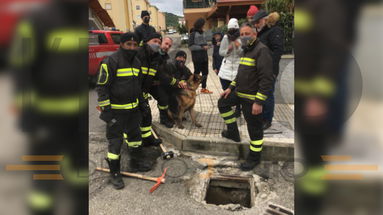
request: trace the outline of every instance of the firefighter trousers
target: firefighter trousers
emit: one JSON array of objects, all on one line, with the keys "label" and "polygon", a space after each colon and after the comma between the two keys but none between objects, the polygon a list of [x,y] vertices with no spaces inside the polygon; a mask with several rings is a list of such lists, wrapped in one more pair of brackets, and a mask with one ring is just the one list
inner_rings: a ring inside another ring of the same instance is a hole
[{"label": "firefighter trousers", "polygon": [[141,112],[137,109],[132,110],[128,110],[124,112],[119,112],[115,111],[115,122],[111,122],[107,124],[107,128],[106,135],[109,143],[108,148],[108,153],[107,157],[112,160],[116,160],[120,158],[121,147],[124,141],[128,144],[128,147],[136,148],[141,146],[142,142],[140,130]]},{"label": "firefighter trousers", "polygon": [[226,125],[228,126],[228,131],[233,126],[237,128],[236,118],[232,107],[241,104],[242,110],[247,126],[248,131],[250,138],[250,150],[254,152],[262,152],[263,140],[262,115],[263,114],[253,115],[252,112],[252,107],[253,103],[245,99],[239,98],[235,92],[231,92],[226,99],[222,97],[218,101],[218,106],[221,116],[224,120]]}]

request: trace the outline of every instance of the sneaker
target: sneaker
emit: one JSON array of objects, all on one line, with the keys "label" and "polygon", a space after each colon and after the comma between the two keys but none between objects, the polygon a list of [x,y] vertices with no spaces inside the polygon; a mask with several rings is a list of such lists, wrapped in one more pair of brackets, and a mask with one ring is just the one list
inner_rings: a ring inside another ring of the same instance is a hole
[{"label": "sneaker", "polygon": [[207,90],[209,89],[203,88],[202,88],[200,92],[204,94],[211,94],[214,92]]}]

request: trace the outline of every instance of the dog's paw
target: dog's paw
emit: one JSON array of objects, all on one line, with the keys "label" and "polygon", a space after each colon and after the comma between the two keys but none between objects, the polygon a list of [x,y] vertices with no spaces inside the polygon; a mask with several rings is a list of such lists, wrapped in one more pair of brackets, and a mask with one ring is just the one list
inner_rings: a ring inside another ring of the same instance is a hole
[{"label": "dog's paw", "polygon": [[202,125],[198,123],[195,123],[195,126],[199,128],[203,126]]}]

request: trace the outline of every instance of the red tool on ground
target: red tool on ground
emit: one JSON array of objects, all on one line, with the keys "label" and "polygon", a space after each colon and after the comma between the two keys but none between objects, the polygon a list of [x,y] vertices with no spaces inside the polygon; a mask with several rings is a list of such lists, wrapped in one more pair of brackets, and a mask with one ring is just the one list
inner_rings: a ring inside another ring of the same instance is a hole
[{"label": "red tool on ground", "polygon": [[[167,169],[168,168],[165,168],[163,174],[159,177],[158,178],[152,177],[147,176],[139,174],[126,172],[120,171],[121,175],[137,178],[141,179],[146,180],[157,182],[150,190],[150,194],[151,193],[157,189],[161,184],[161,183],[165,183],[165,176]],[[96,170],[99,171],[106,172],[110,172],[110,170],[109,169],[97,167]]]},{"label": "red tool on ground", "polygon": [[160,185],[162,182],[162,180],[165,180],[165,176],[166,174],[167,168],[165,168],[163,174],[159,177],[157,179],[157,183],[150,189],[150,193],[154,192]]}]

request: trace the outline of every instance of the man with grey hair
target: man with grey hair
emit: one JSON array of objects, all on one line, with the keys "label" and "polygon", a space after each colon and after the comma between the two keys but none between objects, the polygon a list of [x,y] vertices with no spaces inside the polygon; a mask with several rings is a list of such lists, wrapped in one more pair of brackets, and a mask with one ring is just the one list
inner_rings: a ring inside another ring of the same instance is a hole
[{"label": "man with grey hair", "polygon": [[257,33],[256,29],[249,25],[243,25],[240,30],[240,38],[242,43],[243,55],[240,59],[240,63],[235,80],[231,82],[230,87],[223,92],[218,102],[219,111],[225,122],[227,129],[222,132],[222,136],[237,142],[241,141],[234,111],[232,110],[232,106],[241,105],[243,114],[246,121],[250,138],[250,150],[245,162],[241,163],[240,168],[243,171],[250,171],[260,163],[261,154],[263,143],[262,113],[263,105],[273,87],[274,79],[272,68],[272,60],[269,49],[257,39]]},{"label": "man with grey hair", "polygon": [[[282,55],[284,51],[284,36],[283,29],[277,25],[280,18],[280,15],[276,12],[268,14],[265,10],[259,10],[254,16],[251,23],[257,29],[258,33],[258,37],[260,41],[270,49],[273,62],[273,74],[276,80],[279,73],[279,63]],[[273,88],[267,96],[270,98],[264,103],[263,120],[263,129],[271,128],[272,121],[274,114],[275,101],[274,100],[274,82]]]}]

